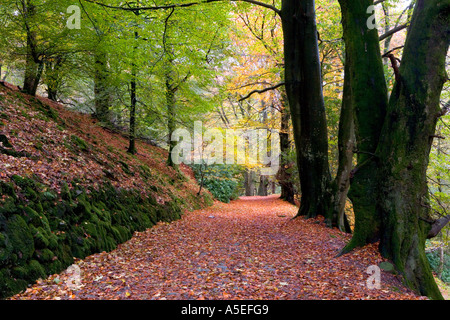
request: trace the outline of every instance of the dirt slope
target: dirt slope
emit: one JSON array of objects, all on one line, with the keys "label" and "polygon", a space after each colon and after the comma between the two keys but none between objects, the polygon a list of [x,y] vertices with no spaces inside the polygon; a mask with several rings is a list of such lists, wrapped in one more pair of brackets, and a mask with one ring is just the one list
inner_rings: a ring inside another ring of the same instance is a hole
[{"label": "dirt slope", "polygon": [[187,211],[204,207],[213,203],[212,196],[205,190],[198,196],[199,188],[188,166],[181,166],[179,171],[166,167],[167,151],[143,142],[137,142],[138,155],[127,154],[127,139],[118,133],[102,128],[91,116],[69,111],[62,106],[43,98],[37,98],[25,95],[12,86],[0,84],[0,299],[23,290],[37,279],[63,270],[73,263],[74,258],[83,258],[95,252],[111,251],[119,244],[131,238],[134,232],[150,228],[159,221],[172,221],[178,219]]}]

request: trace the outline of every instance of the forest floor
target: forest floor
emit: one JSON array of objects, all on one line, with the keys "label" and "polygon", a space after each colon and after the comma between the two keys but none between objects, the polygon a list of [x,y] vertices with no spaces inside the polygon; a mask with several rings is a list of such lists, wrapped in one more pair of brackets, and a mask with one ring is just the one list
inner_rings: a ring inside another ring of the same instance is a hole
[{"label": "forest floor", "polygon": [[75,262],[78,273],[63,272],[38,281],[21,294],[15,295],[10,299],[100,299],[104,300],[121,299],[150,300],[219,299],[310,300],[315,299],[352,300],[360,299],[403,300],[425,299],[406,289],[398,276],[381,271],[381,287],[369,289],[371,273],[366,272],[369,266],[378,264],[384,260],[377,251],[376,244],[359,249],[340,257],[335,256],[351,237],[335,229],[327,228],[321,219],[293,219],[298,208],[281,200],[276,195],[267,197],[243,197],[228,204],[217,202],[211,207],[186,213],[183,218],[172,223],[159,223],[147,231],[135,233],[134,237],[111,252],[102,252]]}]

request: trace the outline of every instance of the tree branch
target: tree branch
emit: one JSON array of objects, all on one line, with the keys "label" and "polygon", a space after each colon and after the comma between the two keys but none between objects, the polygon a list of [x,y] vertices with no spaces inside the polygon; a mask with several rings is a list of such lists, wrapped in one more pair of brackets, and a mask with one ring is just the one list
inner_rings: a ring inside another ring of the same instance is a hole
[{"label": "tree branch", "polygon": [[438,116],[440,117],[444,116],[449,112],[450,108],[450,99],[444,106],[441,110],[441,111]]},{"label": "tree branch", "polygon": [[395,51],[400,49],[404,48],[403,44],[402,46],[399,46],[392,49],[383,54],[382,58],[383,57],[384,58],[388,58],[389,54],[390,54]]},{"label": "tree branch", "polygon": [[401,78],[400,77],[400,73],[398,63],[398,59],[391,53],[390,53],[386,56],[390,59],[391,63],[393,69],[396,82],[399,82]]},{"label": "tree branch", "polygon": [[450,215],[448,215],[446,216],[441,218],[434,221],[432,224],[431,230],[429,232],[427,236],[427,239],[430,239],[436,237],[439,233],[450,221]]},{"label": "tree branch", "polygon": [[171,11],[165,19],[164,26],[163,41],[163,45],[164,51],[165,53],[170,55],[170,54],[167,50],[166,40],[167,36],[168,22],[173,13],[174,13],[175,9],[176,8],[171,8]]},{"label": "tree branch", "polygon": [[262,89],[256,90],[254,90],[249,93],[245,96],[239,99],[238,101],[240,102],[247,99],[252,95],[256,93],[260,93],[259,94],[272,90],[274,90],[286,84],[284,83],[286,82],[281,82],[273,86]]},{"label": "tree branch", "polygon": [[[206,0],[202,1],[186,3],[170,4],[168,5],[156,6],[140,7],[139,10],[163,10],[175,8],[179,8],[190,7],[196,5],[209,3],[214,2],[227,2],[225,1],[233,2],[237,2],[239,1],[246,2],[263,7],[270,9],[274,11],[278,14],[280,14],[281,10],[272,5],[262,2],[255,0]],[[107,8],[134,12],[139,9],[136,8],[125,7],[109,5],[99,2],[95,0],[84,0],[84,1],[99,5]]]},{"label": "tree branch", "polygon": [[407,23],[405,23],[390,30],[385,33],[379,37],[379,41],[382,41],[390,36],[391,36],[396,33],[408,27],[410,25]]},{"label": "tree branch", "polygon": [[178,84],[174,87],[173,88],[174,92],[178,91],[179,88],[181,84],[185,83],[191,75],[190,71],[188,71],[188,72],[184,78],[180,80]]}]

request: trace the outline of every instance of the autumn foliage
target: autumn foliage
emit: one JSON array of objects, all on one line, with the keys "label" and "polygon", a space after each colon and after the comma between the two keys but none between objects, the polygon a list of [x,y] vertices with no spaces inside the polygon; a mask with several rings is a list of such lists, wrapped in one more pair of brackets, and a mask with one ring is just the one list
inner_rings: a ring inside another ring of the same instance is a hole
[{"label": "autumn foliage", "polygon": [[111,251],[119,244],[129,239],[135,231],[142,231],[161,221],[169,221],[180,218],[184,210],[202,207],[212,201],[209,192],[204,190],[197,196],[198,188],[189,169],[183,166],[178,171],[165,167],[163,159],[167,156],[162,149],[143,142],[137,143],[138,153],[133,156],[126,154],[127,139],[120,134],[101,127],[90,116],[68,111],[61,106],[46,99],[24,95],[12,87],[0,87],[1,121],[0,176],[0,297],[5,297],[23,290],[30,283],[51,274],[60,272],[72,264],[74,258],[83,258],[95,252]]}]

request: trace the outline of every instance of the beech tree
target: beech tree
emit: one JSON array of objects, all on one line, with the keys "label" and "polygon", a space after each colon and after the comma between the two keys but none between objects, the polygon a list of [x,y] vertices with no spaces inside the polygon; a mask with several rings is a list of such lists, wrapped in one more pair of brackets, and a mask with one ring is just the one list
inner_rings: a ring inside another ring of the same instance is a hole
[{"label": "beech tree", "polygon": [[443,85],[447,78],[445,72],[445,61],[450,41],[450,0],[434,0],[430,1],[418,0],[414,12],[395,86],[391,95],[377,153],[380,165],[377,177],[381,184],[379,192],[380,209],[383,226],[380,248],[382,253],[393,261],[405,278],[408,285],[425,295],[435,298],[442,298],[433,278],[424,251],[425,240],[438,233],[433,229],[434,234],[430,233],[437,221],[433,221],[430,216],[426,171],[428,166],[430,150],[435,133],[437,120],[445,113],[440,107],[440,96]]},{"label": "beech tree", "polygon": [[328,142],[325,107],[323,97],[315,11],[315,2],[311,0],[302,1],[298,0],[283,0],[280,13],[283,29],[286,91],[289,103],[293,127],[301,187],[301,201],[299,215],[307,217],[314,217],[318,215],[328,216],[331,204],[331,194],[329,189],[331,180],[328,161]]},{"label": "beech tree", "polygon": [[349,196],[352,202],[355,214],[355,231],[352,239],[343,252],[350,250],[356,246],[362,245],[373,242],[378,240],[382,221],[377,216],[377,178],[372,174],[376,171],[377,163],[374,154],[377,148],[380,132],[386,112],[388,97],[381,56],[377,29],[368,29],[367,24],[369,17],[366,10],[374,2],[370,0],[354,2],[342,0],[341,4],[343,29],[346,48],[346,66],[345,81],[348,85],[349,97],[345,97],[351,106],[355,128],[357,160],[357,165],[351,173],[351,184],[349,192]]},{"label": "beech tree", "polygon": [[[277,13],[280,18],[283,31],[284,55],[284,84],[293,126],[293,131],[301,189],[301,198],[298,216],[310,218],[320,215],[325,216],[330,225],[338,225],[338,214],[333,214],[334,209],[342,211],[342,205],[335,203],[342,200],[345,205],[346,193],[342,190],[343,197],[333,194],[338,190],[345,189],[347,186],[337,188],[331,177],[328,155],[328,131],[322,84],[321,64],[318,45],[319,41],[316,23],[315,1],[285,0],[281,3],[281,9],[271,5],[254,1],[248,2],[268,8]],[[341,216],[342,228],[345,229],[343,213]]]},{"label": "beech tree", "polygon": [[[61,1],[57,3],[44,0],[22,0],[18,1],[4,0],[0,9],[0,13],[4,18],[4,22],[1,36],[2,40],[14,45],[10,50],[9,55],[14,58],[10,60],[21,60],[23,63],[22,91],[31,95],[35,95],[47,67],[49,68],[49,73],[47,78],[54,84],[56,71],[62,64],[57,62],[62,60],[69,53],[68,44],[68,30],[64,26],[64,19],[62,19],[60,13],[67,7],[65,1]],[[50,89],[50,97],[54,99],[54,87]]]},{"label": "beech tree", "polygon": [[[227,103],[231,102],[229,110],[230,118],[225,115],[222,106],[221,115],[226,127],[230,127],[230,121],[239,119],[239,115],[249,119],[244,122],[255,121],[253,125],[266,127],[271,131],[274,127],[279,130],[280,148],[280,166],[275,178],[281,189],[280,198],[294,204],[294,195],[295,191],[289,168],[292,164],[287,157],[291,150],[290,133],[291,129],[289,108],[284,86],[284,65],[281,22],[277,13],[272,10],[258,6],[251,6],[250,9],[247,5],[237,7],[235,35],[236,33],[235,46],[239,50],[236,54],[239,65],[232,69],[231,84],[229,90],[235,95],[231,98],[224,101]],[[266,176],[260,175],[259,180],[258,195],[266,194],[269,181]],[[245,179],[246,195],[253,195],[254,187],[247,183],[252,181],[251,170],[246,170]],[[253,113],[259,114],[259,119],[252,120]],[[239,105],[241,113],[235,111]],[[244,108],[242,104],[246,104],[248,108]]]},{"label": "beech tree", "polygon": [[376,30],[370,30],[366,24],[369,17],[366,10],[374,1],[355,1],[340,0],[343,14],[344,35],[350,70],[347,75],[351,84],[358,151],[358,165],[353,171],[350,193],[354,206],[356,223],[353,238],[343,252],[350,251],[353,247],[380,240],[380,252],[392,261],[403,276],[407,285],[424,295],[437,299],[443,299],[434,280],[424,251],[425,240],[436,234],[429,232],[437,225],[442,228],[442,220],[432,221],[430,214],[426,174],[431,146],[438,118],[444,113],[439,104],[441,90],[446,79],[445,64],[450,38],[450,0],[417,1],[405,45],[401,65],[397,66],[397,59],[392,60],[396,81],[389,100],[382,71],[382,60]]}]

